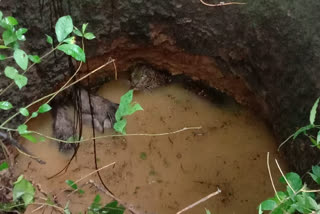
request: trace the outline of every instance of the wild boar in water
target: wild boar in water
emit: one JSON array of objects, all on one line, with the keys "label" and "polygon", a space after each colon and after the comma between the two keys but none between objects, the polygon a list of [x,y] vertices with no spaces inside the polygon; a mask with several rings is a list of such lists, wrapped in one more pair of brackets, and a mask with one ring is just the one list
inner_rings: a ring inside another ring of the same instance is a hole
[{"label": "wild boar in water", "polygon": [[[109,100],[99,96],[90,94],[85,90],[84,89],[80,89],[81,97],[81,107],[83,123],[92,124],[92,118],[93,116],[93,121],[94,127],[97,131],[102,132],[106,129],[112,128],[115,122],[115,114],[118,108],[119,104],[114,103],[110,101]],[[92,113],[91,115],[90,100],[91,102],[92,109]],[[90,95],[90,99],[89,101],[89,97]]]},{"label": "wild boar in water", "polygon": [[[54,117],[53,130],[53,134],[55,138],[62,140],[67,141],[70,137],[75,136],[75,130],[73,121],[69,118],[68,111],[66,106],[55,106],[52,111]],[[71,143],[59,142],[59,151],[68,151],[77,147],[77,143]]]}]

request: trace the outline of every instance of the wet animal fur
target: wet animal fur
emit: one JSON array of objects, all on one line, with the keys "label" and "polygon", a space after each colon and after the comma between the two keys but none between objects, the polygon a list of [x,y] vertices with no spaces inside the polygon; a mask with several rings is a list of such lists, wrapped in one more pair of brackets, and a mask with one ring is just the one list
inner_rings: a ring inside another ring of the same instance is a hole
[{"label": "wet animal fur", "polygon": [[[60,139],[65,141],[69,139],[71,137],[75,135],[75,130],[73,121],[69,118],[68,112],[66,106],[54,106],[53,111],[54,118],[53,129],[53,134],[55,138]],[[67,151],[76,148],[77,144],[73,143],[69,143],[59,142],[59,151]]]},{"label": "wet animal fur", "polygon": [[106,129],[112,128],[114,123],[115,123],[115,114],[117,110],[119,105],[110,101],[109,100],[99,96],[90,94],[90,98],[92,107],[92,115],[91,114],[90,104],[89,99],[89,95],[87,91],[83,89],[80,89],[81,96],[82,118],[84,123],[88,124],[92,124],[92,116],[93,116],[94,127],[97,131],[102,132]]}]

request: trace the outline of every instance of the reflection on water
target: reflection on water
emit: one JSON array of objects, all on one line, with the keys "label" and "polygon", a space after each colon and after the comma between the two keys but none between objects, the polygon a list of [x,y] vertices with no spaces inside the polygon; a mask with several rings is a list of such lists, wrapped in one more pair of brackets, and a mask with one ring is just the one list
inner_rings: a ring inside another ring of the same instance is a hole
[{"label": "reflection on water", "polygon": [[[249,111],[240,107],[235,104],[215,105],[189,92],[177,85],[173,85],[155,90],[151,92],[136,92],[133,98],[145,109],[136,113],[128,118],[127,133],[157,133],[174,131],[184,127],[197,126],[202,126],[202,130],[193,130],[160,137],[121,137],[98,140],[97,145],[98,165],[101,167],[115,161],[116,165],[112,168],[104,169],[101,173],[104,181],[114,194],[142,213],[174,213],[205,196],[216,191],[218,187],[222,190],[222,194],[210,199],[185,213],[205,213],[204,206],[216,214],[235,213],[257,213],[256,207],[259,203],[273,194],[266,165],[266,153],[276,156],[275,140],[262,121]],[[31,151],[47,162],[45,166],[23,156],[17,158],[16,173],[23,174],[34,182],[40,184],[42,189],[48,193],[56,194],[67,187],[65,180],[69,179],[75,181],[94,170],[93,144],[89,142],[81,144],[77,157],[72,163],[67,173],[48,181],[47,177],[52,175],[64,167],[71,155],[59,154],[57,143],[48,141],[39,144],[26,143],[25,146]],[[73,194],[67,198],[67,194],[59,194],[58,199],[63,207],[69,199],[71,210],[75,213],[83,211],[89,206],[98,190],[84,186],[85,195]],[[129,86],[126,81],[114,81],[103,86],[97,93],[115,102],[119,102],[120,96],[126,92]],[[29,123],[29,128],[49,135],[52,134],[52,120],[50,114],[46,114]],[[87,126],[84,130],[84,138],[91,137],[92,130]],[[272,163],[273,173],[274,178],[280,177],[275,167]],[[98,183],[97,175],[92,175],[90,179]],[[109,202],[110,198],[103,196],[104,202]],[[28,213],[37,207],[28,208]],[[88,178],[81,183],[87,182]],[[48,208],[46,213],[50,213]]]}]

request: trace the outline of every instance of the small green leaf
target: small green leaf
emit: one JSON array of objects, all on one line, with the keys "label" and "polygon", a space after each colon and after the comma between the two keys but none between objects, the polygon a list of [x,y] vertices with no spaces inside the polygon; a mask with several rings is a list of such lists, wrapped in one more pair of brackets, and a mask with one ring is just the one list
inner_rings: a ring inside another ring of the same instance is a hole
[{"label": "small green leaf", "polygon": [[33,112],[31,116],[31,118],[34,118],[38,116],[38,112]]},{"label": "small green leaf", "polygon": [[318,184],[320,184],[320,167],[318,166],[312,166],[312,173],[309,173],[313,180]]},{"label": "small green leaf", "polygon": [[53,41],[52,37],[46,34],[46,39],[47,43],[51,44],[52,45],[53,45]]},{"label": "small green leaf", "polygon": [[79,61],[85,62],[85,54],[84,52],[78,45],[74,44],[64,44],[59,46],[58,46],[57,50],[58,49],[62,51],[68,55],[72,56],[75,59]]},{"label": "small green leaf", "polygon": [[41,61],[40,57],[37,55],[28,55],[29,60],[33,62],[34,63],[40,63]]},{"label": "small green leaf", "polygon": [[79,194],[84,194],[86,192],[84,190],[80,189],[78,191]]},{"label": "small green leaf", "polygon": [[82,34],[85,34],[86,29],[88,25],[88,23],[86,23],[82,25]]},{"label": "small green leaf", "polygon": [[17,129],[19,134],[20,134],[20,135],[29,133],[29,131],[27,131],[28,126],[26,124],[22,124],[20,125],[19,125]]},{"label": "small green leaf", "polygon": [[206,208],[205,207],[206,214],[211,214],[210,210],[209,210]]},{"label": "small green leaf", "polygon": [[14,80],[15,84],[19,87],[19,89],[23,88],[26,84],[27,85],[28,80],[27,77],[26,77],[22,75],[18,74],[15,78]]},{"label": "small green leaf", "polygon": [[73,25],[72,18],[68,15],[69,16],[64,16],[58,19],[58,20],[55,26],[55,30],[58,42],[60,42],[64,40],[73,30]]},{"label": "small green leaf", "polygon": [[5,76],[11,79],[15,79],[18,74],[18,72],[14,67],[8,66],[5,68],[4,74],[5,72]]},{"label": "small green leaf", "polygon": [[0,61],[3,60],[7,59],[6,58],[6,57],[7,56],[0,54]]},{"label": "small green leaf", "polygon": [[0,164],[0,171],[2,171],[9,168],[9,166],[7,162],[4,162]]},{"label": "small green leaf", "polygon": [[65,181],[68,186],[75,190],[79,188],[78,187],[74,182],[74,181],[71,180],[67,180]]},{"label": "small green leaf", "polygon": [[12,105],[10,102],[6,101],[0,101],[0,109],[4,110],[8,110],[14,107]]},{"label": "small green leaf", "polygon": [[29,112],[28,109],[24,108],[20,108],[19,111],[22,115],[26,117],[29,116]]},{"label": "small green leaf", "polygon": [[30,134],[22,134],[21,136],[26,139],[32,142],[33,143],[37,143],[38,141],[38,139],[32,135]]},{"label": "small green leaf", "polygon": [[2,39],[4,40],[4,45],[6,46],[18,40],[17,39],[17,38],[15,34],[12,30],[8,30],[4,31],[2,35]]},{"label": "small green leaf", "polygon": [[65,206],[64,210],[64,214],[71,214],[71,211],[69,209],[69,201],[68,201]]},{"label": "small green leaf", "polygon": [[0,49],[7,49],[10,48],[4,45],[0,45]]},{"label": "small green leaf", "polygon": [[117,121],[114,125],[113,127],[115,131],[120,132],[118,133],[126,134],[125,128],[127,123],[126,119],[122,119],[122,120]]},{"label": "small green leaf", "polygon": [[78,28],[74,27],[73,33],[80,37],[83,37],[83,35]]},{"label": "small green leaf", "polygon": [[23,176],[20,176],[16,182],[14,183],[13,192],[13,199],[16,203],[21,197],[24,202],[25,206],[26,206],[33,202],[35,194],[35,190],[34,188],[30,182],[23,178]]},{"label": "small green leaf", "polygon": [[272,210],[277,207],[277,203],[273,200],[269,200],[271,199],[263,201],[260,205],[262,210]]},{"label": "small green leaf", "polygon": [[95,38],[96,38],[93,33],[89,32],[90,33],[85,33],[84,36],[86,39],[91,40]]},{"label": "small green leaf", "polygon": [[141,152],[140,154],[140,158],[143,160],[146,160],[147,158],[147,154],[145,152]]},{"label": "small green leaf", "polygon": [[17,39],[21,41],[25,41],[26,40],[24,34],[29,30],[25,28],[21,28],[16,31],[16,35]]},{"label": "small green leaf", "polygon": [[73,36],[68,38],[67,38],[64,40],[63,41],[64,43],[71,44],[75,44],[75,37]]},{"label": "small green leaf", "polygon": [[315,102],[310,112],[310,124],[311,124],[313,125],[315,121],[317,110],[318,105],[319,101],[320,98],[318,98]]},{"label": "small green leaf", "polygon": [[[291,172],[289,174],[288,172],[285,176],[287,180],[291,186],[294,190],[295,191],[299,191],[302,187],[302,181],[300,177],[297,173]],[[286,184],[286,182],[284,178],[282,176],[279,181],[283,183]]]},{"label": "small green leaf", "polygon": [[46,103],[42,105],[41,105],[38,110],[38,113],[44,113],[50,111],[52,109],[50,105]]},{"label": "small green leaf", "polygon": [[14,26],[18,24],[18,22],[14,17],[10,16],[4,18],[4,22],[9,25]]},{"label": "small green leaf", "polygon": [[28,66],[28,56],[24,51],[20,49],[16,49],[13,56],[16,63],[24,70],[26,70]]}]

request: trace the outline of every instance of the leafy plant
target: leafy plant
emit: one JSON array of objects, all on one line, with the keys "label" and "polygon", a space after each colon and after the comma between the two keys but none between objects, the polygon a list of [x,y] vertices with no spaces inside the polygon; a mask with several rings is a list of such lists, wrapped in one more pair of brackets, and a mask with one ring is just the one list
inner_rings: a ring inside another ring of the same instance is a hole
[{"label": "leafy plant", "polygon": [[122,205],[118,205],[118,203],[117,201],[113,201],[109,203],[104,206],[101,205],[101,199],[100,195],[96,195],[93,202],[89,208],[88,209],[88,214],[123,214],[125,210],[125,209]]},{"label": "leafy plant", "polygon": [[20,175],[17,180],[14,184],[13,193],[13,201],[15,202],[19,202],[21,199],[24,203],[25,207],[33,202],[35,194],[35,190],[33,186],[28,180],[24,179],[23,175]]},{"label": "leafy plant", "polygon": [[78,193],[83,194],[85,193],[84,190],[78,188],[77,184],[73,181],[71,180],[66,180],[66,184],[74,190],[77,190]]},{"label": "leafy plant", "polygon": [[115,115],[116,119],[116,122],[113,127],[115,131],[120,132],[118,133],[126,134],[126,130],[125,129],[127,124],[127,120],[124,118],[122,117],[130,115],[136,112],[136,111],[143,110],[143,108],[138,104],[133,104],[131,103],[133,98],[133,90],[129,90],[128,92],[121,97],[119,106],[117,111]]},{"label": "leafy plant", "polygon": [[[283,177],[280,178],[280,182],[286,184],[286,191],[280,191],[276,193],[275,197],[266,200],[262,202],[259,206],[259,214],[261,214],[265,211],[271,211],[270,213],[274,214],[297,213],[295,212],[302,213],[320,213],[320,205],[316,202],[315,198],[315,194],[307,188],[307,186],[302,184],[302,180],[298,174],[291,172],[285,175],[285,178]],[[319,168],[315,169],[319,171]]]}]

